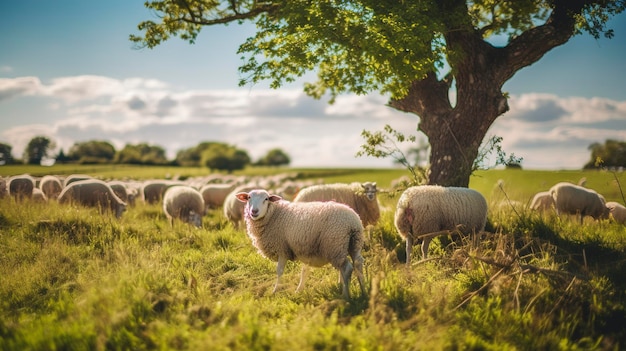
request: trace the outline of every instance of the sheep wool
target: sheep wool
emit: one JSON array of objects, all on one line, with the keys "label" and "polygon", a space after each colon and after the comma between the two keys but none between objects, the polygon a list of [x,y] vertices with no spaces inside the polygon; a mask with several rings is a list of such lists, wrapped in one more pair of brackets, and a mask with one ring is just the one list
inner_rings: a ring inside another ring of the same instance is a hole
[{"label": "sheep wool", "polygon": [[300,260],[303,264],[300,281],[297,290],[303,289],[307,266],[320,267],[329,263],[340,272],[344,298],[349,298],[349,286],[353,269],[355,269],[362,292],[364,292],[363,271],[363,258],[361,254],[363,243],[363,226],[356,212],[346,205],[334,202],[319,202],[301,203],[284,201],[280,196],[269,194],[266,190],[256,189],[247,193],[243,192],[235,194],[238,200],[246,203],[244,212],[248,235],[260,254],[267,258],[277,262],[277,279],[274,288],[275,293],[287,260]]},{"label": "sheep wool", "polygon": [[611,201],[606,203],[606,207],[609,209],[610,217],[611,218],[618,223],[625,224],[626,224],[626,207],[623,205],[617,202],[616,202]]},{"label": "sheep wool", "polygon": [[13,176],[9,178],[7,186],[9,194],[17,200],[23,200],[21,199],[31,198],[36,184],[35,180],[31,175],[26,174],[19,175]]},{"label": "sheep wool", "polygon": [[202,217],[205,213],[205,206],[204,201],[200,192],[189,186],[177,185],[167,188],[163,197],[163,208],[170,225],[173,226],[173,221],[176,217],[184,222],[192,224],[197,227],[202,227]]},{"label": "sheep wool", "polygon": [[320,184],[307,187],[301,190],[294,199],[294,202],[333,201],[345,204],[352,208],[359,216],[364,227],[376,224],[380,217],[380,209],[376,194],[377,194],[376,182],[355,183],[348,184],[343,183],[327,184]]},{"label": "sheep wool", "polygon": [[[395,215],[395,226],[399,233],[406,241],[406,264],[410,265],[413,242],[420,235],[446,230],[454,230],[461,224],[460,231],[465,234],[483,231],[487,220],[487,203],[484,197],[478,192],[471,189],[459,187],[445,187],[433,185],[426,185],[422,186],[414,186],[406,189],[399,198]],[[423,238],[421,248],[423,260],[427,257],[429,244],[432,238]]]},{"label": "sheep wool", "polygon": [[244,184],[238,186],[226,196],[223,207],[223,211],[224,215],[233,225],[236,229],[240,228],[241,224],[244,220],[244,213],[245,203],[239,201],[236,195],[241,192],[248,192],[255,189],[256,187],[248,184]]},{"label": "sheep wool", "polygon": [[85,206],[98,208],[103,212],[108,209],[115,214],[116,218],[120,218],[126,209],[126,203],[121,200],[113,191],[109,185],[103,181],[96,179],[87,179],[78,181],[72,182],[62,190],[58,198],[59,203],[64,204],[73,202]]},{"label": "sheep wool", "polygon": [[567,182],[561,182],[551,187],[549,191],[553,198],[557,214],[568,213],[566,214],[580,215],[580,222],[582,225],[584,216],[590,216],[597,220],[608,217],[609,211],[606,206],[606,202],[603,197],[593,190]]},{"label": "sheep wool", "polygon": [[205,185],[200,188],[200,192],[203,198],[207,209],[217,208],[223,206],[226,198],[228,194],[232,192],[236,186],[234,183],[230,184],[215,184],[211,183]]},{"label": "sheep wool", "polygon": [[48,199],[57,199],[63,188],[63,185],[61,181],[57,176],[51,175],[45,175],[40,181],[39,185],[39,189],[45,194]]},{"label": "sheep wool", "polygon": [[554,208],[554,201],[549,191],[545,191],[536,193],[534,196],[531,203],[530,208],[534,210],[542,212],[547,211]]}]

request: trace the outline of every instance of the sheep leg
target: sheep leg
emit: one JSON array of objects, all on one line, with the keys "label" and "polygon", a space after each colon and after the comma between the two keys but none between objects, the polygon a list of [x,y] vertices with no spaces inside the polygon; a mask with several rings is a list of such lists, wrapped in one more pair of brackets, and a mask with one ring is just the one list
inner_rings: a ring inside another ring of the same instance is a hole
[{"label": "sheep leg", "polygon": [[306,264],[302,264],[302,268],[301,272],[300,281],[296,290],[296,292],[299,292],[304,286],[305,279],[309,271],[308,267]]},{"label": "sheep leg", "polygon": [[427,258],[428,252],[428,248],[432,238],[427,238],[429,237],[423,238],[423,239],[421,247],[422,255],[422,260],[424,260]]},{"label": "sheep leg", "polygon": [[411,257],[413,242],[413,237],[412,239],[411,235],[407,235],[406,240],[406,265],[409,266],[410,266]]},{"label": "sheep leg", "polygon": [[360,287],[362,295],[365,295],[364,277],[363,272],[364,258],[359,254],[353,256],[353,261],[354,267]]},{"label": "sheep leg", "polygon": [[349,291],[349,286],[353,269],[352,265],[347,258],[346,258],[343,263],[339,268],[341,274],[342,284],[342,290],[344,298],[348,299],[350,298]]},{"label": "sheep leg", "polygon": [[284,271],[284,268],[286,264],[287,259],[283,256],[279,256],[278,258],[277,269],[277,279],[272,293],[276,293],[278,287],[280,282],[280,279]]}]

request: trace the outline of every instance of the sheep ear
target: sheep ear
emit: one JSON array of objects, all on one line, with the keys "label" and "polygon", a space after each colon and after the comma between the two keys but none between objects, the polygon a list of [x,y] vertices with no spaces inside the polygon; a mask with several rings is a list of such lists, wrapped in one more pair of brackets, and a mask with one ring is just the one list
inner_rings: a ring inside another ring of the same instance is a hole
[{"label": "sheep ear", "polygon": [[235,196],[239,201],[243,202],[247,202],[249,200],[249,196],[248,193],[242,192],[240,193],[235,194]]},{"label": "sheep ear", "polygon": [[269,199],[271,201],[269,202],[274,202],[282,200],[282,197],[281,197],[277,195],[270,195]]}]

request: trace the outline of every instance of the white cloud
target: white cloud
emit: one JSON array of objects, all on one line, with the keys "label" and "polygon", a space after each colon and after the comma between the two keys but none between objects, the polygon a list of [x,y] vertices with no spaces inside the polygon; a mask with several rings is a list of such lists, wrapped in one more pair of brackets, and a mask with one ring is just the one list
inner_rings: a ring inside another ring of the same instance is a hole
[{"label": "white cloud", "polygon": [[[368,96],[340,95],[332,106],[325,100],[314,100],[298,90],[177,90],[160,81],[136,78],[121,80],[98,76],[59,77],[44,85],[37,77],[0,79],[0,114],[9,115],[9,111],[22,96],[31,96],[29,101],[39,102],[39,109],[34,112],[22,106],[18,112],[12,110],[10,115],[22,115],[26,122],[0,120],[1,140],[13,146],[14,156],[20,156],[29,139],[38,135],[50,136],[65,152],[76,142],[92,140],[108,140],[119,149],[126,143],[146,142],[164,147],[172,159],[180,149],[191,147],[202,141],[222,141],[246,149],[255,160],[277,146],[290,154],[293,166],[390,166],[392,161],[353,157],[363,142],[361,130],[379,131],[386,124],[403,133],[424,137],[416,129],[418,117],[387,107],[387,98],[374,94]],[[524,94],[510,98],[510,111],[496,120],[486,135],[502,135],[504,151],[524,157],[524,168],[580,168],[589,158],[588,145],[610,138],[626,141],[626,102],[599,98],[563,98],[548,94]],[[42,110],[55,115],[47,120]]]}]

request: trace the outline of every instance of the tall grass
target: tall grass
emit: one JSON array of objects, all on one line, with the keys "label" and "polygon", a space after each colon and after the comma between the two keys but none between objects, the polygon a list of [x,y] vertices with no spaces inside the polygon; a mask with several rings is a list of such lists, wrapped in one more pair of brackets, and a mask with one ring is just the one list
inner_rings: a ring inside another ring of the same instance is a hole
[{"label": "tall grass", "polygon": [[[300,263],[288,263],[278,292],[272,295],[276,265],[257,253],[243,230],[237,230],[224,219],[219,209],[208,213],[200,230],[179,222],[170,227],[159,205],[136,204],[119,219],[85,208],[0,199],[0,348],[5,350],[32,349],[121,349],[302,350],[527,349],[618,349],[626,344],[626,286],[622,278],[626,272],[626,227],[607,221],[586,221],[582,226],[575,220],[530,212],[524,208],[498,204],[503,200],[523,201],[529,191],[524,184],[513,188],[516,175],[484,173],[490,202],[489,230],[480,241],[442,237],[433,241],[428,261],[414,260],[410,268],[405,265],[404,243],[396,233],[392,219],[397,199],[381,193],[380,202],[384,209],[380,222],[368,231],[365,251],[367,294],[362,296],[355,281],[351,286],[352,300],[342,300],[336,271],[330,267],[312,269],[303,292],[296,293]],[[504,177],[504,190],[492,186]],[[356,177],[372,178],[367,172]]]}]

